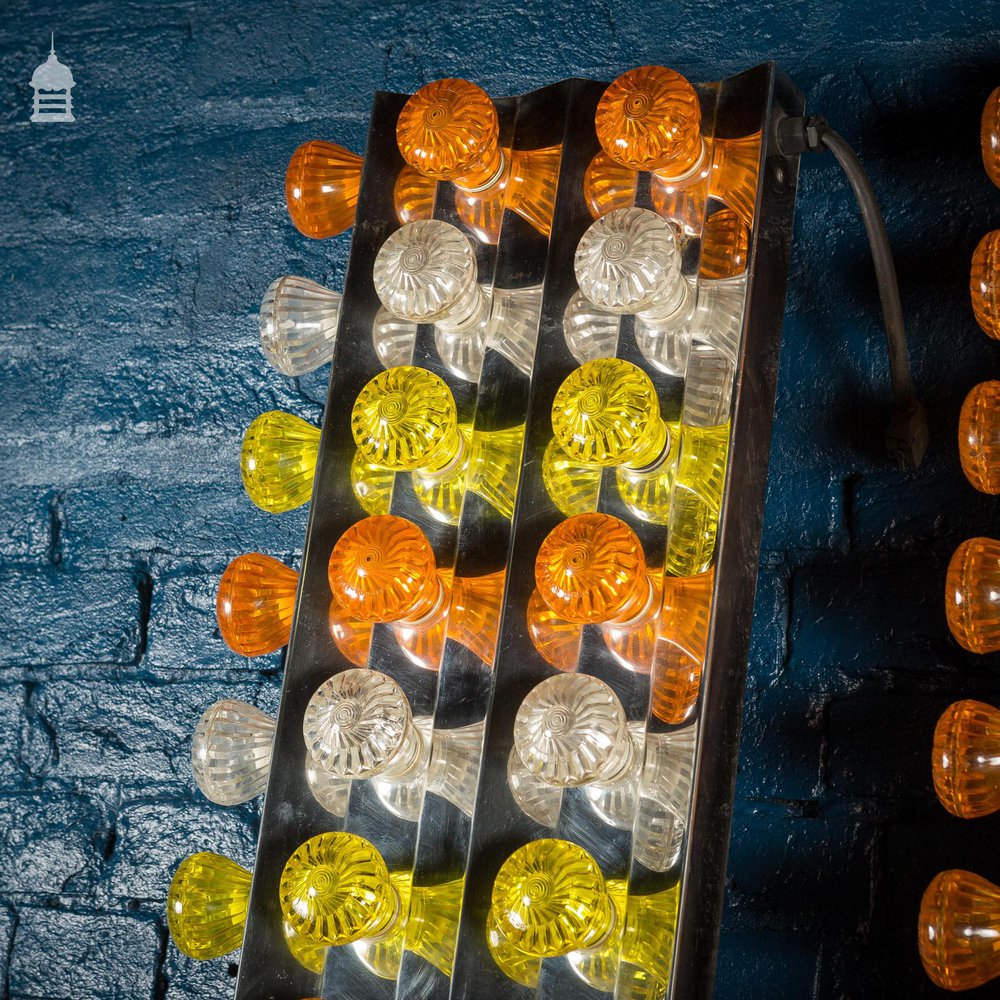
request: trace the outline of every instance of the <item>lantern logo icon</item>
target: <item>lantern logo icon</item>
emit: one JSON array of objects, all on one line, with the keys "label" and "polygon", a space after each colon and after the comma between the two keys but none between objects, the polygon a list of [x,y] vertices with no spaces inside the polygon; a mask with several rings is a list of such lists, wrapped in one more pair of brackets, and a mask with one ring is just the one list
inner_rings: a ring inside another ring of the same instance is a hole
[{"label": "lantern logo icon", "polygon": [[75,84],[74,78],[70,68],[59,61],[55,53],[53,33],[48,58],[34,70],[31,80],[31,85],[34,91],[32,122],[48,123],[53,122],[72,122],[76,120],[72,112],[72,100],[71,91]]}]

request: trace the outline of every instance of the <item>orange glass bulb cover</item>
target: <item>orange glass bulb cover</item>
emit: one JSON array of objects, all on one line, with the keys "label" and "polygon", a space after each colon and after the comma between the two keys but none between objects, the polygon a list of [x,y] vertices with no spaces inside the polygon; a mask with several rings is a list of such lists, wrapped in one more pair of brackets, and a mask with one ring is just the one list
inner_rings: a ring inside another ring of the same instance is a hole
[{"label": "orange glass bulb cover", "polygon": [[259,553],[248,553],[233,560],[224,572],[219,584],[216,605],[217,619],[222,637],[230,648],[244,656],[264,655],[279,649],[289,641],[299,573],[277,560]]},{"label": "orange glass bulb cover", "polygon": [[990,705],[975,700],[962,700],[954,703],[942,714],[935,728],[932,753],[932,773],[935,790],[943,806],[959,818],[970,819],[988,815],[1000,809],[1000,711]]},{"label": "orange glass bulb cover", "polygon": [[953,636],[963,648],[975,653],[988,653],[1000,650],[1000,541],[981,537],[970,539],[960,544],[953,555],[947,571],[945,587],[945,605],[948,624]]},{"label": "orange glass bulb cover", "polygon": [[1000,230],[995,230],[986,234],[980,241],[973,253],[970,276],[970,293],[973,310],[976,320],[983,331],[993,339],[1000,339]]},{"label": "orange glass bulb cover", "polygon": [[319,239],[337,235],[353,225],[360,186],[362,158],[337,144],[313,139],[296,149],[289,162],[286,173],[286,201],[290,217],[300,232],[309,237]]},{"label": "orange glass bulb cover", "polygon": [[1000,188],[1000,86],[992,91],[984,106],[981,123],[981,149],[984,168],[991,181]]},{"label": "orange glass bulb cover", "polygon": [[990,495],[1000,495],[1000,381],[987,381],[975,386],[966,397],[959,417],[958,432],[959,455],[964,473],[969,481],[977,490]]}]

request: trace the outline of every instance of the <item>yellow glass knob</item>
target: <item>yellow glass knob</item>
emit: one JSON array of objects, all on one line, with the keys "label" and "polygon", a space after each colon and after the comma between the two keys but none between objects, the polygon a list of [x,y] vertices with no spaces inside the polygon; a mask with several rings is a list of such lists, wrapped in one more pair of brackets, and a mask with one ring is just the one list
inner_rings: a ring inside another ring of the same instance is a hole
[{"label": "yellow glass knob", "polygon": [[466,190],[484,189],[501,179],[505,161],[499,146],[499,123],[493,102],[481,88],[466,80],[447,78],[427,84],[409,98],[399,115],[396,133],[400,152],[407,163],[426,176],[443,181],[449,181]]},{"label": "yellow glass knob", "polygon": [[991,181],[1000,188],[1000,86],[990,94],[985,104],[982,116],[981,129],[981,145],[982,157],[985,170]]},{"label": "yellow glass knob", "polygon": [[950,870],[942,872],[931,881],[922,898],[918,926],[919,953],[925,970],[933,982],[941,988],[954,991],[971,989],[986,983],[1000,975],[1000,952],[995,945],[1000,935],[1000,887],[968,871]]},{"label": "yellow glass knob", "polygon": [[428,370],[411,366],[397,366],[374,377],[360,392],[352,408],[351,423],[354,439],[365,460],[393,471],[441,470],[459,455],[463,446],[454,398],[450,390],[441,378]]},{"label": "yellow glass knob", "polygon": [[330,946],[344,945],[384,932],[397,916],[399,902],[383,858],[370,842],[354,834],[338,832],[316,835],[300,845],[285,864],[279,884],[279,896],[282,916],[294,933],[319,944]]},{"label": "yellow glass knob", "polygon": [[649,376],[630,362],[615,358],[602,358],[585,363],[568,376],[557,391],[552,408],[552,425],[556,438],[568,458],[579,463],[605,467],[624,465],[642,467],[652,464],[665,452],[669,444],[669,434],[660,414],[658,397]]},{"label": "yellow glass knob", "polygon": [[973,254],[970,279],[970,291],[973,310],[976,320],[984,332],[994,339],[1000,339],[1000,230],[995,230],[982,237]]},{"label": "yellow glass knob", "polygon": [[668,168],[671,176],[679,177],[696,167],[703,156],[704,147],[700,133],[701,113],[698,97],[690,83],[675,71],[660,66],[643,66],[622,74],[608,87],[598,104],[595,116],[597,137],[606,153],[620,164],[635,170],[651,171]]},{"label": "yellow glass knob", "polygon": [[251,874],[229,858],[210,852],[192,854],[181,862],[172,879],[167,898],[167,920],[171,937],[178,949],[191,958],[205,960],[220,957],[241,946],[247,913]]},{"label": "yellow glass knob", "polygon": [[312,238],[324,238],[336,235],[353,226],[360,185],[363,158],[338,145],[323,141],[314,140],[301,145],[290,158],[286,173],[286,202],[291,219],[300,232]]},{"label": "yellow glass knob", "polygon": [[555,957],[597,945],[609,935],[615,924],[614,908],[601,870],[591,855],[581,847],[566,840],[541,839],[519,848],[502,865],[494,881],[491,902],[498,932],[515,948],[530,956],[542,958]]},{"label": "yellow glass knob", "polygon": [[932,754],[932,775],[938,798],[948,811],[962,818],[970,819],[988,815],[1000,809],[1000,711],[987,704],[972,700],[954,702],[942,715],[935,729]]},{"label": "yellow glass knob", "polygon": [[217,619],[223,639],[231,649],[244,656],[263,655],[282,648],[289,640],[299,575],[296,571],[275,559],[259,553],[248,553],[233,560],[223,574],[218,588],[216,606]]},{"label": "yellow glass knob", "polygon": [[271,513],[283,513],[308,503],[311,497],[320,441],[320,430],[302,419],[284,411],[269,411],[256,418],[249,426],[244,437],[241,454],[241,469],[244,486],[249,497],[260,508]]},{"label": "yellow glass knob", "polygon": [[988,538],[974,538],[961,543],[953,555],[948,568],[945,586],[946,616],[951,633],[962,647],[973,653],[988,653],[1000,650],[1000,541]]},{"label": "yellow glass knob", "polygon": [[335,600],[352,617],[366,621],[389,622],[418,619],[429,613],[439,601],[441,592],[433,549],[422,531],[412,522],[394,515],[377,515],[363,519],[345,531],[333,548],[328,565],[329,583]]},{"label": "yellow glass knob", "polygon": [[981,492],[993,495],[1000,495],[1000,381],[988,381],[975,386],[965,399],[959,419],[958,432],[959,453],[963,470],[970,483]]},{"label": "yellow glass knob", "polygon": [[631,617],[643,608],[649,595],[649,583],[642,545],[634,531],[622,520],[604,513],[585,513],[568,518],[551,531],[539,548],[535,565],[536,584],[541,597],[557,615],[569,622],[596,624]]}]

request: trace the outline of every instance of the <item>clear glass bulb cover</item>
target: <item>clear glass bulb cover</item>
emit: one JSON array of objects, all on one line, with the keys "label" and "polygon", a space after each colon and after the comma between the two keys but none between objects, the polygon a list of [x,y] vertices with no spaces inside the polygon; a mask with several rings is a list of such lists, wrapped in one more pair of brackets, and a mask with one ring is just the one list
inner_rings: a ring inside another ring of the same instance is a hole
[{"label": "clear glass bulb cover", "polygon": [[681,261],[674,228],[658,215],[650,210],[632,207],[613,210],[593,223],[578,243],[574,261],[576,276],[582,294],[599,308],[612,312],[638,314],[654,309],[663,316],[674,311],[683,300],[684,294]]},{"label": "clear glass bulb cover", "polygon": [[477,268],[475,252],[468,238],[454,226],[439,220],[422,220],[405,225],[390,235],[378,253],[373,270],[375,289],[384,306],[394,315],[415,323],[465,322],[482,307],[482,293],[477,283]]},{"label": "clear glass bulb cover", "polygon": [[203,713],[194,732],[191,751],[192,768],[197,785],[209,800],[225,806],[243,803],[263,793],[268,780],[275,727],[275,720],[252,705],[238,700],[222,700],[212,705]]},{"label": "clear glass bulb cover", "polygon": [[515,803],[522,812],[541,826],[553,829],[557,826],[561,807],[563,791],[562,787],[549,783],[531,771],[524,762],[515,745],[508,754],[507,775],[508,786]]},{"label": "clear glass bulb cover", "polygon": [[318,688],[308,703],[303,719],[303,734],[308,752],[317,765],[339,778],[366,779],[392,770],[401,765],[409,765],[421,749],[420,737],[413,725],[408,700],[399,685],[387,675],[371,669],[351,668],[335,675]]},{"label": "clear glass bulb cover", "polygon": [[417,822],[420,818],[426,789],[428,764],[433,733],[433,717],[414,717],[412,721],[420,742],[410,759],[411,763],[400,776],[378,775],[369,779],[377,797],[385,808],[394,815],[408,822]]},{"label": "clear glass bulb cover", "polygon": [[449,801],[471,819],[476,795],[485,723],[479,722],[452,729],[438,729],[434,730],[427,776],[427,790]]},{"label": "clear glass bulb cover", "polygon": [[541,309],[542,285],[514,289],[494,288],[487,341],[490,348],[500,353],[525,375],[530,375],[533,368]]},{"label": "clear glass bulb cover", "polygon": [[171,937],[176,947],[187,956],[199,960],[218,958],[241,946],[247,914],[251,877],[251,873],[227,857],[210,852],[200,852],[187,857],[176,869],[167,894],[167,920]]},{"label": "clear glass bulb cover", "polygon": [[571,353],[580,364],[600,358],[612,358],[616,355],[621,321],[620,314],[595,306],[581,291],[576,291],[570,299],[564,311],[563,324],[564,339]]},{"label": "clear glass bulb cover", "polygon": [[269,362],[277,371],[289,376],[302,376],[333,360],[341,301],[340,294],[306,278],[295,276],[282,276],[271,283],[264,296],[259,315],[260,347]]},{"label": "clear glass bulb cover", "polygon": [[399,366],[411,365],[418,324],[397,317],[381,305],[373,322],[372,333],[373,346],[381,364],[387,369]]},{"label": "clear glass bulb cover", "polygon": [[623,707],[612,689],[598,678],[586,674],[566,673],[546,679],[529,692],[519,708],[514,721],[514,746],[528,770],[549,783],[563,787],[574,787],[619,776],[631,766],[637,750],[628,729]]},{"label": "clear glass bulb cover", "polygon": [[339,778],[318,764],[307,750],[305,757],[305,772],[307,784],[315,800],[329,813],[340,818],[346,817],[349,805],[351,786],[351,780]]},{"label": "clear glass bulb cover", "polygon": [[301,506],[310,501],[320,441],[320,429],[290,413],[270,410],[253,420],[245,433],[241,453],[241,469],[244,486],[252,502],[269,513],[283,513]]}]

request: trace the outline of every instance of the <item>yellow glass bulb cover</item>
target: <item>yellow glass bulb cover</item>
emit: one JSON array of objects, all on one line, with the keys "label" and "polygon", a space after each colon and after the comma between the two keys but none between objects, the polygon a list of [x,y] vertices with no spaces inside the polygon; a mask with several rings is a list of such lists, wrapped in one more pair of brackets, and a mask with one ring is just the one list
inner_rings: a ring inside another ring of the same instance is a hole
[{"label": "yellow glass bulb cover", "polygon": [[925,970],[933,982],[941,988],[953,991],[966,990],[982,985],[1000,976],[1000,952],[996,945],[1000,932],[1000,887],[973,873],[961,870],[943,871],[931,881],[922,898],[918,924],[918,940],[920,956]]},{"label": "yellow glass bulb cover", "polygon": [[945,603],[948,625],[953,636],[963,648],[975,653],[988,653],[1000,650],[1000,541],[988,538],[974,538],[961,543],[953,555],[948,568],[945,586]]},{"label": "yellow glass bulb cover", "polygon": [[353,406],[351,417],[352,432],[356,443],[366,461],[393,471],[440,470],[460,454],[463,447],[453,395],[442,379],[428,370],[411,366],[398,366],[379,373],[363,388]]},{"label": "yellow glass bulb cover", "polygon": [[347,944],[385,931],[397,915],[399,902],[382,856],[370,842],[354,834],[338,832],[313,836],[297,848],[285,865],[279,882],[279,895],[282,917],[294,933],[315,943],[331,946]]},{"label": "yellow glass bulb cover", "polygon": [[244,656],[259,656],[278,650],[289,642],[299,573],[279,561],[259,553],[248,553],[235,558],[223,573],[217,593],[216,607],[217,619],[222,637],[230,648]]},{"label": "yellow glass bulb cover", "polygon": [[669,444],[669,435],[660,415],[658,397],[649,376],[635,365],[618,358],[602,358],[585,363],[568,376],[557,391],[552,408],[552,427],[560,446],[571,460],[595,466],[646,466],[659,459]]},{"label": "yellow glass bulb cover", "polygon": [[211,852],[202,852],[191,855],[181,862],[172,879],[167,896],[167,919],[171,937],[178,949],[191,958],[205,960],[225,955],[241,946],[248,905],[251,874],[231,859]]},{"label": "yellow glass bulb cover", "polygon": [[959,453],[963,470],[970,483],[981,492],[993,495],[1000,495],[1000,381],[987,381],[975,386],[966,397],[959,417],[958,432]]},{"label": "yellow glass bulb cover", "polygon": [[604,513],[585,513],[567,519],[554,528],[540,546],[535,563],[535,581],[541,597],[558,616],[570,622],[595,624],[631,617],[642,609],[649,595],[649,583],[642,545],[635,533],[624,521]]},{"label": "yellow glass bulb cover", "polygon": [[546,447],[542,461],[542,478],[547,494],[560,512],[566,517],[595,510],[598,504],[602,474],[600,467],[581,463],[570,458],[563,449],[556,438],[552,438]]},{"label": "yellow glass bulb cover", "polygon": [[669,169],[671,176],[682,176],[697,166],[705,151],[700,133],[701,113],[698,97],[690,83],[676,71],[658,66],[643,66],[622,74],[609,86],[600,100],[595,115],[595,126],[598,139],[607,154],[621,164],[632,169],[647,171]]},{"label": "yellow glass bulb cover", "polygon": [[249,426],[244,437],[241,455],[241,467],[244,486],[249,497],[260,508],[271,513],[283,513],[308,503],[311,497],[320,441],[320,430],[297,416],[283,411],[269,411],[256,418]]},{"label": "yellow glass bulb cover", "polygon": [[499,123],[493,102],[481,88],[464,79],[448,78],[427,84],[409,98],[399,115],[396,134],[400,152],[407,163],[421,173],[436,180],[450,181],[460,188],[475,190],[485,188],[499,180],[505,163],[499,145]]},{"label": "yellow glass bulb cover", "polygon": [[961,818],[970,819],[988,815],[1000,809],[1000,711],[987,704],[970,699],[954,702],[942,715],[935,729],[932,753],[932,772],[935,789],[941,803],[951,813]]},{"label": "yellow glass bulb cover", "polygon": [[1000,86],[992,91],[984,106],[981,123],[981,149],[984,168],[991,181],[1000,188]]},{"label": "yellow glass bulb cover", "polygon": [[349,615],[364,621],[390,622],[419,619],[429,613],[439,602],[441,594],[433,549],[422,531],[410,521],[394,515],[377,515],[363,519],[345,531],[334,547],[328,565],[329,582],[334,598]]},{"label": "yellow glass bulb cover", "polygon": [[389,514],[395,475],[392,471],[368,461],[360,450],[355,451],[350,470],[352,490],[359,504],[368,515]]},{"label": "yellow glass bulb cover", "polygon": [[313,139],[296,149],[289,162],[286,173],[286,202],[291,219],[302,234],[316,239],[334,236],[353,226],[360,185],[362,158],[337,144]]},{"label": "yellow glass bulb cover", "polygon": [[499,933],[514,947],[530,956],[541,958],[560,956],[579,949],[594,947],[606,938],[615,925],[614,910],[602,872],[594,859],[586,850],[569,841],[551,838],[534,841],[516,850],[502,865],[494,882],[491,901]]},{"label": "yellow glass bulb cover", "polygon": [[980,241],[973,254],[970,276],[970,293],[973,310],[976,320],[983,331],[993,339],[1000,339],[1000,230],[995,230],[986,234]]}]

